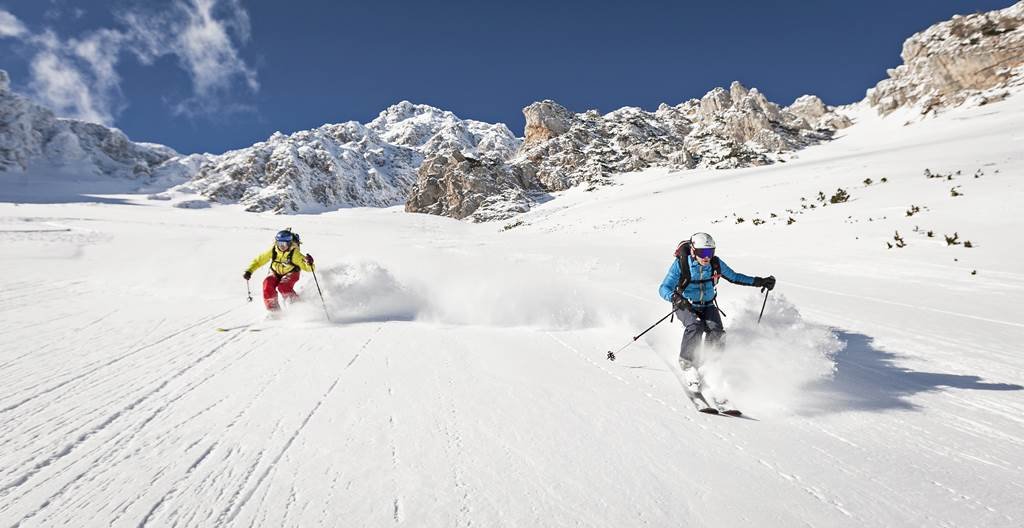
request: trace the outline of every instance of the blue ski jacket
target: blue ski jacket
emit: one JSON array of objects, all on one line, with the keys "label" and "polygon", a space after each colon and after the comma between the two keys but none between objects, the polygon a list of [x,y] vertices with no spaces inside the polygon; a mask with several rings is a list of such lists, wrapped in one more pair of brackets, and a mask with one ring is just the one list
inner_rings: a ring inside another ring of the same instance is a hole
[{"label": "blue ski jacket", "polygon": [[[690,269],[691,280],[683,292],[683,297],[693,304],[698,305],[711,303],[715,299],[717,278],[713,276],[712,264],[701,266],[691,255],[687,255],[686,260]],[[671,301],[671,297],[680,280],[681,274],[679,259],[674,260],[660,286],[659,295],[667,301]],[[744,285],[753,286],[754,278],[734,271],[719,257],[721,276],[730,282]]]}]

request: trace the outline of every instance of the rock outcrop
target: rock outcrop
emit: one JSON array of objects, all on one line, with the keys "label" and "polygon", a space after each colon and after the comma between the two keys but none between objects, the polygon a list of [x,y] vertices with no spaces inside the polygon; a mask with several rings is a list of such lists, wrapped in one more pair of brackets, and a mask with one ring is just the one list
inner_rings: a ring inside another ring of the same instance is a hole
[{"label": "rock outcrop", "polygon": [[914,35],[905,41],[901,55],[905,63],[888,71],[889,77],[867,92],[867,100],[884,115],[902,107],[919,107],[922,113],[960,105],[969,100],[982,104],[1006,97],[1007,93],[1004,89],[1012,85],[1024,84],[1024,1],[1001,10],[955,17]]},{"label": "rock outcrop", "polygon": [[[526,121],[525,140],[517,153],[509,158],[496,158],[476,164],[466,162],[452,163],[450,156],[424,162],[406,205],[406,211],[441,214],[478,221],[502,219],[529,206],[541,193],[564,190],[579,185],[609,184],[611,175],[660,165],[678,168],[731,168],[771,163],[787,152],[830,138],[837,129],[850,125],[849,119],[834,112],[814,96],[804,96],[787,109],[769,101],[758,91],[734,82],[729,89],[715,88],[699,100],[691,100],[675,106],[662,105],[654,113],[630,106],[602,115],[593,110],[575,115],[550,99],[532,104],[522,110]],[[489,204],[487,192],[513,197],[509,207],[472,208],[475,204]],[[474,198],[465,200],[466,192]]]}]

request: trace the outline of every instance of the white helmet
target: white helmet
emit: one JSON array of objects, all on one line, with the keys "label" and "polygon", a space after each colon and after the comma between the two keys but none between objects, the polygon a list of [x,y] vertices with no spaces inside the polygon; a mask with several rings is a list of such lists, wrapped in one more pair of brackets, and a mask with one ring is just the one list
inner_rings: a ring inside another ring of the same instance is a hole
[{"label": "white helmet", "polygon": [[715,248],[716,246],[714,239],[709,234],[701,232],[693,234],[690,240],[692,248],[698,249]]}]

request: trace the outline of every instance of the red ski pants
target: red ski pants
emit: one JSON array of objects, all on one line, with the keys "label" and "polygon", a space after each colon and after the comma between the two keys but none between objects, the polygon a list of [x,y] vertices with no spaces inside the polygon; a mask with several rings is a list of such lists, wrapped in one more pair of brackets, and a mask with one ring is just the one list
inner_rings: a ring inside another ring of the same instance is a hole
[{"label": "red ski pants", "polygon": [[263,282],[263,294],[265,306],[269,310],[274,311],[280,308],[277,295],[277,291],[290,302],[294,302],[298,300],[299,296],[294,290],[294,285],[298,280],[300,275],[300,271],[294,271],[281,276],[280,278],[273,274],[268,275]]}]

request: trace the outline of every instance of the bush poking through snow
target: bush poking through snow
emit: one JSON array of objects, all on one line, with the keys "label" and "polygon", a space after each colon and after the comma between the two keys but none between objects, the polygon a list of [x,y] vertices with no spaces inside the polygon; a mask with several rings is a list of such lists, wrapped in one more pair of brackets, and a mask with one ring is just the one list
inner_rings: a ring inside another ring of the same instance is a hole
[{"label": "bush poking through snow", "polygon": [[889,180],[885,177],[884,177],[883,178],[882,177],[880,181],[881,183],[885,183]]},{"label": "bush poking through snow", "polygon": [[870,178],[866,178],[863,182],[865,186],[870,186],[873,182],[874,181]]},{"label": "bush poking through snow", "polygon": [[894,237],[896,247],[901,248],[906,247],[906,244],[907,245],[905,241],[901,236],[898,231],[896,231]]},{"label": "bush poking through snow", "polygon": [[963,196],[963,192],[958,191],[958,186],[956,186],[951,189],[951,195],[952,197],[956,197]]},{"label": "bush poking through snow", "polygon": [[830,203],[835,204],[847,202],[849,200],[850,196],[847,191],[841,188],[838,188],[835,194],[829,198]]},{"label": "bush poking through snow", "polygon": [[955,245],[960,245],[958,234],[956,231],[952,236],[948,235],[944,235],[946,242],[948,246]]},{"label": "bush poking through snow", "polygon": [[906,216],[909,217],[913,216],[916,213],[920,212],[920,208],[919,207],[915,205],[911,205],[909,209],[906,212]]},{"label": "bush poking through snow", "polygon": [[972,248],[974,247],[970,240],[965,240],[963,244],[964,247],[967,248]]},{"label": "bush poking through snow", "polygon": [[787,225],[790,225],[796,222],[796,221],[793,217],[789,217],[787,221]]}]

